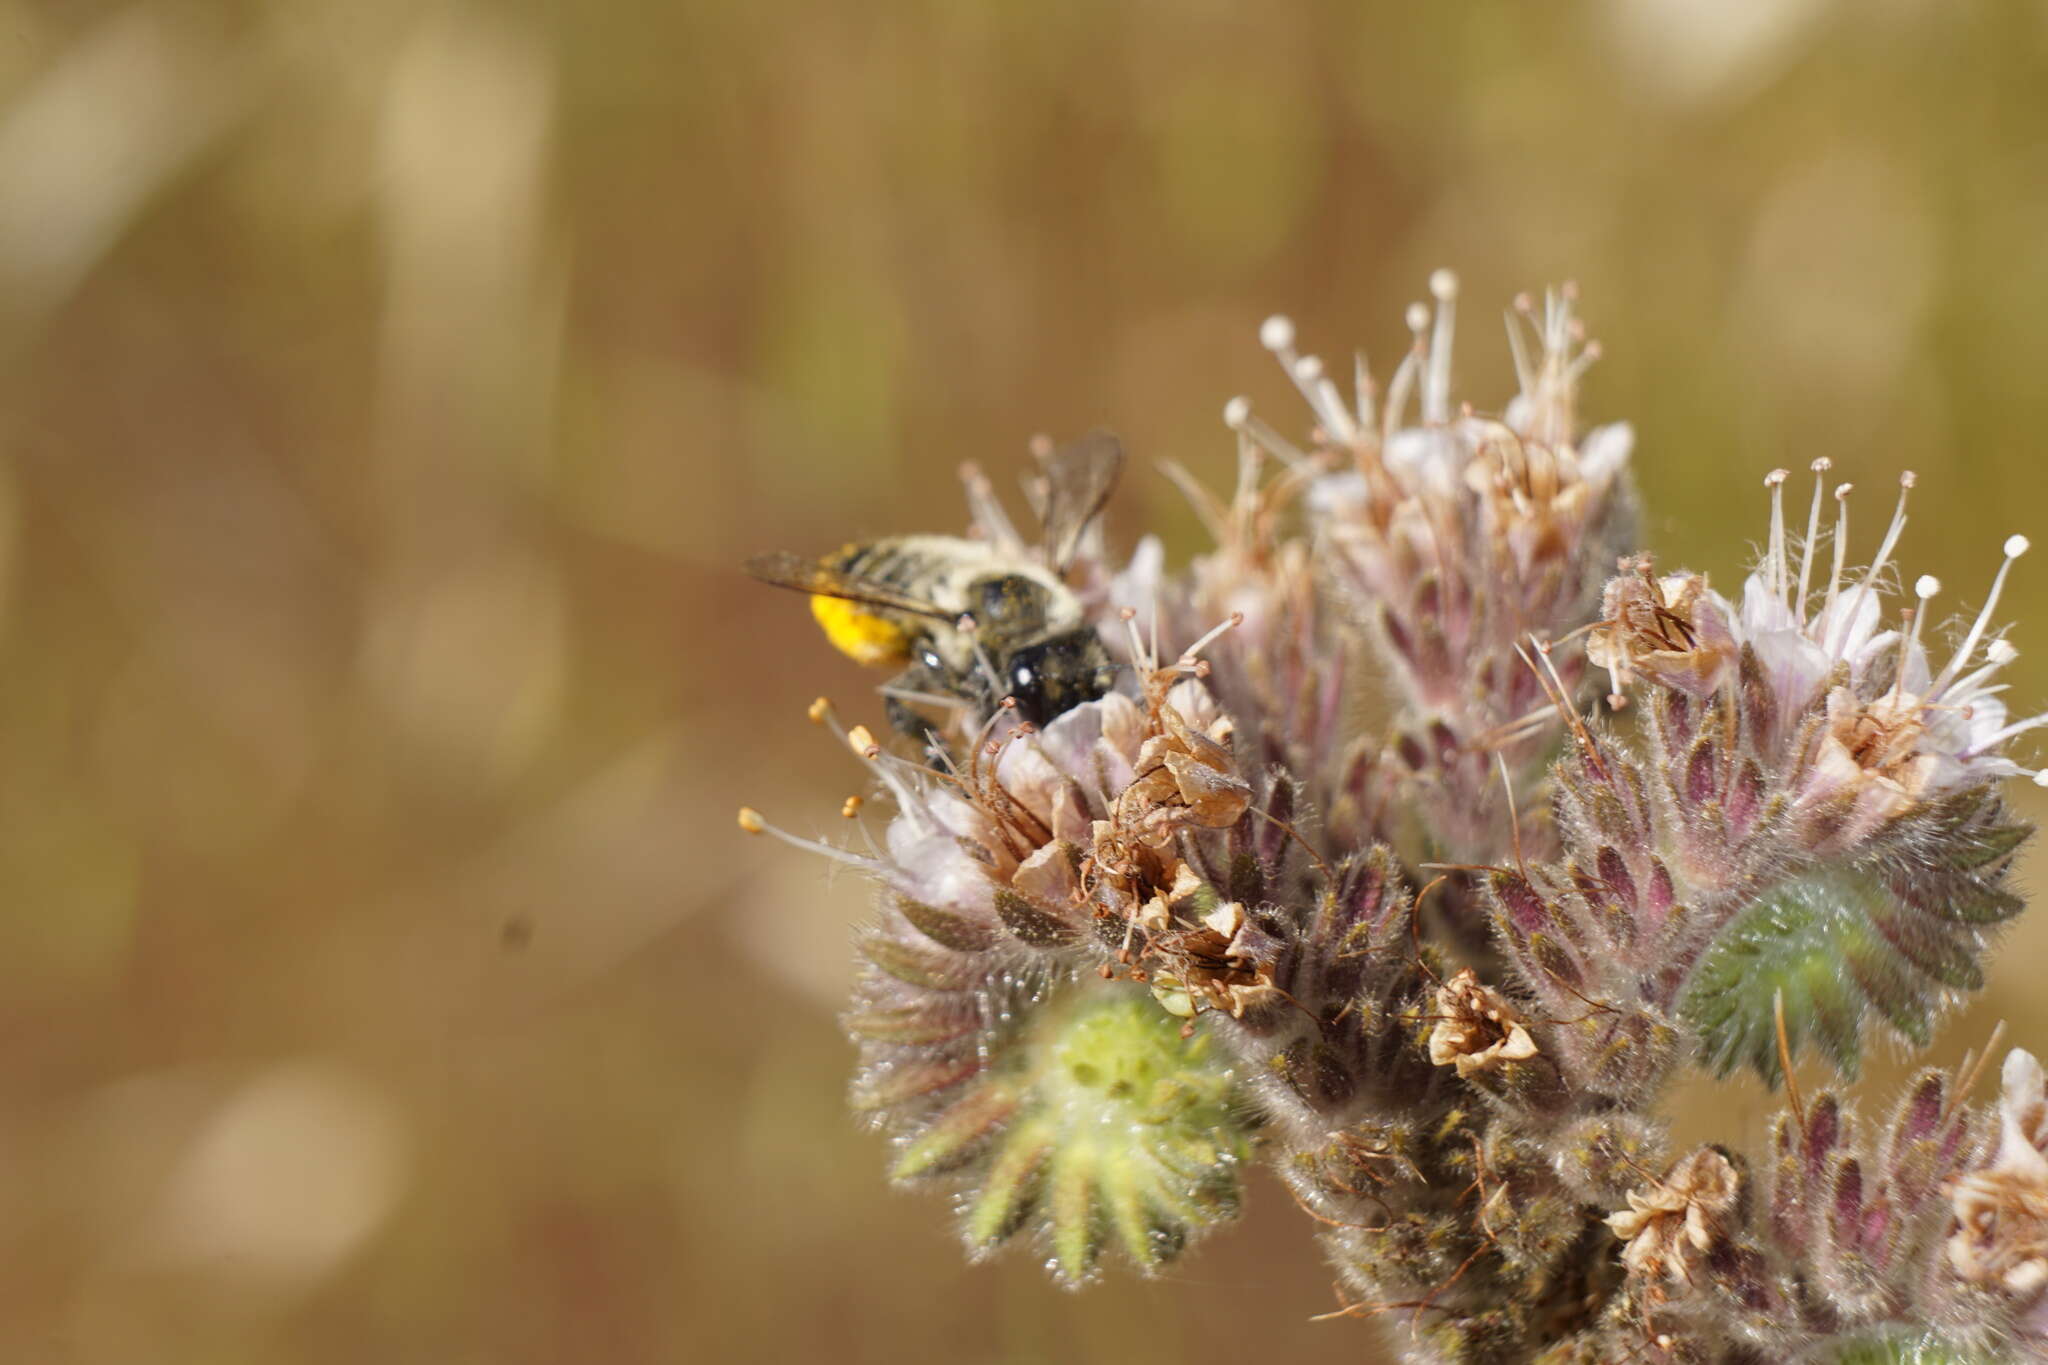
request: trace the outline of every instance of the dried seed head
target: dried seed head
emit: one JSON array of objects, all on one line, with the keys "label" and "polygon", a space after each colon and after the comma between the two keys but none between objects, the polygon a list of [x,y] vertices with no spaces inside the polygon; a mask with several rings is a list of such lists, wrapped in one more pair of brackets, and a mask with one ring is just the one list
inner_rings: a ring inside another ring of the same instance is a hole
[{"label": "dried seed head", "polygon": [[1536,1056],[1539,1049],[1522,1020],[1499,992],[1481,982],[1471,968],[1464,968],[1437,990],[1435,997],[1436,1020],[1428,1038],[1429,1059],[1436,1066],[1454,1066],[1461,1079]]},{"label": "dried seed head", "polygon": [[1644,1280],[1680,1283],[1692,1280],[1704,1256],[1723,1235],[1740,1191],[1741,1174],[1720,1150],[1707,1146],[1679,1161],[1665,1176],[1627,1193],[1629,1207],[1606,1218],[1607,1226],[1626,1243],[1621,1258],[1632,1275]]}]

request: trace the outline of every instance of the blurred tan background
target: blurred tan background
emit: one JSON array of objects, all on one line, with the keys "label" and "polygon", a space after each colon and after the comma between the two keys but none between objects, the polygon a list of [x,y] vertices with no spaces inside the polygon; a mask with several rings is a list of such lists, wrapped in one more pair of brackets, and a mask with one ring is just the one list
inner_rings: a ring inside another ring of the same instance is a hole
[{"label": "blurred tan background", "polygon": [[[1303,1220],[1266,1184],[1245,1227],[1155,1284],[1059,1294],[1022,1260],[962,1265],[938,1206],[882,1188],[879,1143],[843,1117],[836,1009],[861,888],[732,825],[742,799],[798,830],[829,832],[856,772],[801,715],[820,690],[871,716],[870,679],[826,654],[800,605],[736,574],[748,552],[958,524],[957,461],[1006,467],[1032,433],[1114,424],[1135,450],[1223,478],[1232,450],[1217,414],[1233,392],[1304,426],[1254,333],[1268,311],[1292,312],[1313,349],[1397,354],[1402,308],[1438,264],[1463,273],[1462,392],[1487,407],[1508,394],[1495,310],[1517,290],[1575,276],[1606,354],[1589,383],[1592,416],[1634,420],[1654,546],[1731,584],[1765,525],[1761,473],[1826,453],[1867,488],[1860,528],[1873,538],[1899,467],[1923,472],[1906,562],[1974,605],[2010,529],[2048,541],[2040,456],[2048,395],[2048,5],[1850,0],[1265,5],[1032,3],[424,4],[377,0],[0,3],[0,1361],[269,1363],[818,1361],[1107,1362],[1372,1359],[1370,1328],[1306,1320],[1333,1305]],[[1992,990],[1935,1054],[1949,1062],[2001,1015],[2044,1044],[2046,917],[2014,934]],[[2048,563],[2016,573],[2017,698],[2048,695]],[[1185,554],[1193,526],[1162,478],[1136,471],[1113,509],[1119,538],[1156,526]],[[1721,1136],[1756,1136],[1763,1102],[1738,1086],[1715,1109]]]}]

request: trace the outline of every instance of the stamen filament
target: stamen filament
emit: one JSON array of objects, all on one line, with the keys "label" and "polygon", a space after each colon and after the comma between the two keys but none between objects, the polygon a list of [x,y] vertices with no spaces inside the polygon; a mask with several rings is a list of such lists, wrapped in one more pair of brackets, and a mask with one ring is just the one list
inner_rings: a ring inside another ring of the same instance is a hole
[{"label": "stamen filament", "polygon": [[1770,535],[1766,560],[1766,578],[1772,595],[1782,602],[1788,589],[1788,572],[1784,525],[1783,488],[1790,471],[1780,468],[1769,472],[1763,481],[1770,491],[1771,505]]},{"label": "stamen filament", "polygon": [[1807,621],[1807,606],[1814,549],[1819,532],[1819,522],[1825,483],[1825,474],[1831,467],[1831,460],[1823,456],[1812,462],[1811,469],[1816,476],[1805,541],[1802,546],[1798,598],[1796,606],[1798,624],[1803,627]]},{"label": "stamen filament", "polygon": [[1853,484],[1845,483],[1837,487],[1834,494],[1838,509],[1837,522],[1834,535],[1833,562],[1830,581],[1822,612],[1830,620],[1829,639],[1822,646],[1832,653],[1834,649],[1832,638],[1837,624],[1833,615],[1839,592],[1847,546],[1847,531],[1848,525],[1847,498],[1853,488]]},{"label": "stamen filament", "polygon": [[1437,304],[1428,365],[1423,392],[1423,418],[1426,423],[1441,423],[1450,420],[1450,407],[1452,348],[1455,325],[1455,301],[1459,287],[1455,274],[1447,269],[1439,269],[1430,276],[1429,289]]},{"label": "stamen filament", "polygon": [[1882,541],[1878,553],[1867,571],[1860,580],[1856,596],[1848,614],[1852,618],[1888,563],[1906,524],[1906,507],[1908,494],[1918,480],[1911,470],[1901,474],[1899,497],[1892,520]]},{"label": "stamen filament", "polygon": [[1968,661],[1988,628],[2012,564],[2031,547],[2026,536],[2016,534],[2007,538],[2004,547],[2005,558],[1995,576],[1989,596],[1962,645],[1930,688],[1930,696],[1940,696],[1953,678]]},{"label": "stamen filament", "polygon": [[825,842],[800,837],[768,822],[754,808],[742,806],[738,813],[738,823],[741,829],[751,835],[768,835],[794,847],[824,856],[835,861],[872,871],[879,868],[879,862]]}]

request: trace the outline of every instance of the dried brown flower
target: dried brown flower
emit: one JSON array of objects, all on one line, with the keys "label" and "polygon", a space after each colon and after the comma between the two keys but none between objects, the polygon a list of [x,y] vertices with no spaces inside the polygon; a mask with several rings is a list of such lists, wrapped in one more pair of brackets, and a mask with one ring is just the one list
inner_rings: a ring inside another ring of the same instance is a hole
[{"label": "dried brown flower", "polygon": [[1610,1215],[1605,1222],[1626,1243],[1621,1258],[1631,1274],[1650,1281],[1689,1282],[1700,1257],[1712,1248],[1722,1231],[1722,1216],[1733,1211],[1740,1189],[1740,1174],[1727,1157],[1713,1147],[1702,1147],[1675,1165],[1664,1177],[1628,1193],[1629,1208]]},{"label": "dried brown flower", "polygon": [[1610,582],[1603,596],[1604,623],[1587,635],[1586,652],[1589,663],[1608,672],[1613,680],[1613,698],[1622,698],[1636,674],[1693,697],[1710,697],[1721,685],[1738,654],[1726,602],[1708,588],[1705,576],[1685,573],[1656,578],[1646,556],[1622,563],[1625,572]]},{"label": "dried brown flower", "polygon": [[1472,969],[1464,968],[1436,991],[1435,1004],[1438,1017],[1428,1039],[1429,1060],[1437,1066],[1454,1066],[1461,1078],[1538,1055],[1537,1045],[1518,1015],[1499,992],[1481,982]]},{"label": "dried brown flower", "polygon": [[2048,1286],[2048,1154],[2048,1090],[2040,1063],[2031,1054],[2017,1048],[2008,1054],[2003,1073],[2001,1142],[1990,1166],[1957,1179],[1950,1193],[1957,1226],[1948,1243],[1949,1261],[1961,1277],[1974,1283],[1998,1287],[2011,1294],[2032,1297]]}]

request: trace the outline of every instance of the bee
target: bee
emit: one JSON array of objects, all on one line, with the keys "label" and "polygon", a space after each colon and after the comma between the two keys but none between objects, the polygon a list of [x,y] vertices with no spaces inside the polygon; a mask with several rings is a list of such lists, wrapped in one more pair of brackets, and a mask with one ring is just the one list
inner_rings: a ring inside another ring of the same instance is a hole
[{"label": "bee", "polygon": [[1106,502],[1125,459],[1117,438],[1099,431],[1044,455],[1031,497],[1044,531],[1040,557],[986,541],[939,535],[906,535],[853,543],[818,559],[786,551],[755,557],[747,571],[768,583],[809,594],[813,614],[829,642],[859,664],[901,669],[881,690],[891,722],[899,732],[922,743],[933,728],[913,704],[929,704],[967,711],[978,725],[1011,698],[1020,719],[1042,725],[1076,706],[1103,696],[1114,684],[1117,669],[1065,577],[1090,527]]}]

